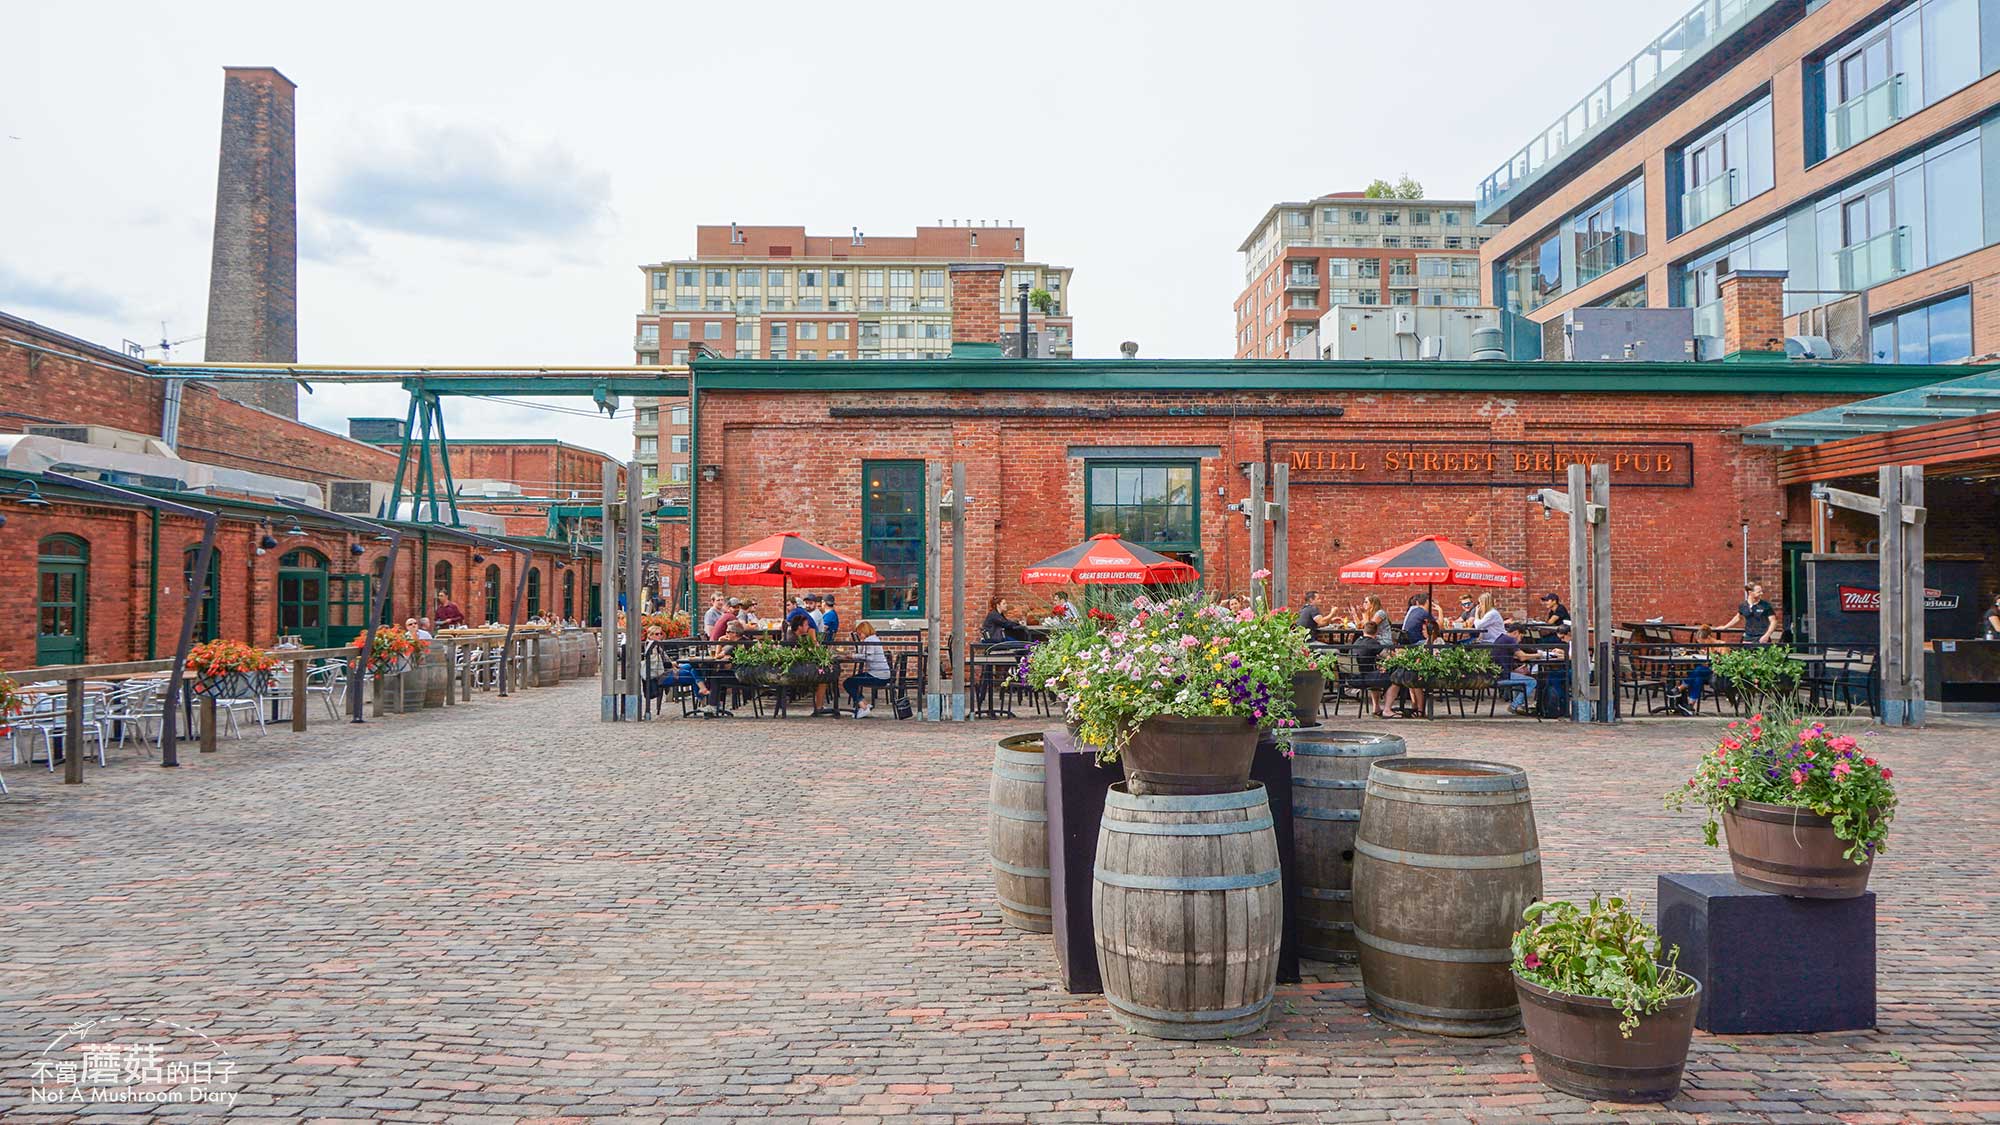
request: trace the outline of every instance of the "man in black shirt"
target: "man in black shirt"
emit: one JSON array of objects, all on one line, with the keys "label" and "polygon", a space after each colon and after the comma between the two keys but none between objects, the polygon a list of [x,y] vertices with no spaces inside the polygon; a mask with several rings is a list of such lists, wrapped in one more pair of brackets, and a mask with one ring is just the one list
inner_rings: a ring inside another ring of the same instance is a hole
[{"label": "man in black shirt", "polygon": [[1776,616],[1774,608],[1766,598],[1762,583],[1752,583],[1744,586],[1744,600],[1737,608],[1735,615],[1727,622],[1713,628],[1719,634],[1741,625],[1743,643],[1775,643],[1782,638],[1782,620]]},{"label": "man in black shirt", "polygon": [[1543,620],[1548,624],[1557,625],[1570,619],[1570,611],[1562,602],[1559,594],[1552,591],[1543,593],[1540,599],[1544,615]]},{"label": "man in black shirt", "polygon": [[1309,590],[1304,594],[1304,601],[1298,613],[1297,624],[1308,633],[1309,637],[1314,636],[1316,630],[1326,623],[1327,617],[1322,614],[1317,602],[1319,591]]}]

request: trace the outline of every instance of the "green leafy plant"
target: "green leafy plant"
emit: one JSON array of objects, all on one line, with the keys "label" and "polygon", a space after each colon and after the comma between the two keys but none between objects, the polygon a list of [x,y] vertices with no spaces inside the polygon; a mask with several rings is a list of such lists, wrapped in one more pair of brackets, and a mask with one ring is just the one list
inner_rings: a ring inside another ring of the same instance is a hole
[{"label": "green leafy plant", "polygon": [[1608,1000],[1617,1004],[1623,1016],[1618,1027],[1627,1039],[1643,1017],[1658,1012],[1671,1000],[1694,992],[1696,985],[1677,969],[1677,946],[1662,953],[1659,932],[1627,908],[1622,898],[1593,896],[1587,905],[1561,900],[1532,903],[1522,914],[1526,924],[1512,936],[1513,971],[1523,979],[1551,991]]},{"label": "green leafy plant", "polygon": [[1382,654],[1377,667],[1386,672],[1405,671],[1412,673],[1424,685],[1460,684],[1476,678],[1497,676],[1500,668],[1485,649],[1466,646],[1442,646],[1435,648],[1420,646],[1407,646]]},{"label": "green leafy plant", "polygon": [[785,669],[800,665],[811,665],[822,669],[831,667],[833,660],[831,652],[818,639],[803,633],[798,641],[789,644],[774,640],[761,640],[735,647],[731,654],[731,663],[738,668],[768,668]]},{"label": "green leafy plant", "polygon": [[1051,315],[1056,307],[1055,298],[1049,290],[1038,287],[1032,290],[1028,296],[1029,304],[1044,315]]},{"label": "green leafy plant", "polygon": [[1017,673],[1020,682],[1037,690],[1053,690],[1061,674],[1078,652],[1095,640],[1101,630],[1100,617],[1093,615],[1078,615],[1054,627],[1046,638],[1032,645],[1021,660]]},{"label": "green leafy plant", "polygon": [[1746,721],[1732,720],[1712,751],[1704,754],[1692,777],[1666,795],[1666,806],[1677,810],[1692,804],[1708,810],[1704,831],[1706,844],[1717,847],[1720,814],[1745,800],[1806,809],[1831,819],[1835,836],[1849,844],[1844,856],[1859,865],[1886,849],[1886,839],[1897,801],[1892,770],[1863,753],[1855,737],[1830,733],[1823,722],[1777,717],[1769,724],[1761,713]]},{"label": "green leafy plant", "polygon": [[1799,662],[1791,659],[1792,650],[1783,644],[1717,649],[1710,655],[1710,667],[1716,675],[1727,679],[1740,690],[1759,698],[1778,700],[1789,698],[1798,685],[1803,669]]},{"label": "green leafy plant", "polygon": [[18,684],[11,678],[0,676],[0,734],[6,734],[11,731],[10,718],[25,709],[25,702],[18,693]]}]

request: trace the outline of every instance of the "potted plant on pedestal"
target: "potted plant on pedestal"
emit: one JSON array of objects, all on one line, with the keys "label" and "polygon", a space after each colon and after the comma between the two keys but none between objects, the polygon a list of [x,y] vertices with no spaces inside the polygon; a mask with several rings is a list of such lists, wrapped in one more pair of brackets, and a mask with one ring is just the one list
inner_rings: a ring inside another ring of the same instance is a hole
[{"label": "potted plant on pedestal", "polygon": [[[430,647],[430,642],[406,633],[400,626],[386,625],[375,629],[372,647],[366,655],[366,667],[369,672],[379,676],[397,675],[407,671],[414,660],[421,657]],[[356,637],[354,647],[359,651],[367,640],[368,633]]]},{"label": "potted plant on pedestal", "polygon": [[250,699],[262,691],[277,660],[260,649],[240,641],[217,639],[199,643],[190,648],[185,666],[188,690],[193,696],[223,699]]},{"label": "potted plant on pedestal", "polygon": [[1293,713],[1292,680],[1309,660],[1303,631],[1286,616],[1259,608],[1233,612],[1199,594],[1168,598],[1135,597],[1130,612],[1078,645],[1050,680],[1084,743],[1103,747],[1102,760],[1122,762],[1129,791],[1135,795],[1234,792],[1246,785],[1260,730],[1273,732],[1284,750],[1297,723]]},{"label": "potted plant on pedestal", "polygon": [[1675,967],[1678,949],[1661,952],[1658,931],[1625,908],[1622,899],[1593,897],[1586,906],[1566,901],[1535,902],[1524,911],[1525,926],[1512,937],[1513,975],[1538,1078],[1549,1087],[1587,1099],[1629,1102],[1663,1102],[1678,1093],[1699,1003],[1700,984]]},{"label": "potted plant on pedestal", "polygon": [[1864,753],[1854,737],[1829,732],[1823,722],[1760,716],[1732,722],[1684,785],[1669,792],[1666,804],[1675,810],[1696,803],[1708,811],[1704,837],[1711,847],[1718,844],[1718,827],[1726,831],[1734,875],[1744,885],[1797,898],[1854,898],[1865,892],[1874,857],[1883,851],[1896,804],[1892,771]]}]

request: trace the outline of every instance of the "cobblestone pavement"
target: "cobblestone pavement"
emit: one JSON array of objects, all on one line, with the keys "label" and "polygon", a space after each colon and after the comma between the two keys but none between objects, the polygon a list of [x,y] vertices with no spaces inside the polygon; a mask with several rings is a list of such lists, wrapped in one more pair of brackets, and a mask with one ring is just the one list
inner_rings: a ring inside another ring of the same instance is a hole
[{"label": "cobblestone pavement", "polygon": [[[2000,799],[1990,781],[2000,726],[1960,720],[1869,742],[1896,766],[1905,808],[1873,886],[1880,892],[1880,1031],[1808,1037],[1697,1037],[1686,1093],[1663,1109],[1592,1106],[1536,1084],[1520,1036],[1463,1042],[1398,1033],[1366,1016],[1353,970],[1328,967],[1281,992],[1282,1013],[1265,1033],[1226,1044],[1177,1044],[1133,1038],[1108,1019],[1102,999],[1058,992],[1047,938],[1004,929],[993,905],[984,849],[984,807],[992,742],[1033,722],[945,728],[883,719],[596,724],[595,685],[576,684],[445,712],[233,742],[170,773],[125,752],[78,790],[25,767],[6,771],[15,795],[0,802],[8,874],[0,888],[0,1117],[27,1122],[62,1117],[29,1101],[32,1059],[74,1020],[169,1018],[208,1034],[235,1059],[236,1117],[473,1122],[776,1117],[833,1121],[1843,1121],[2000,1121]],[[1696,726],[1635,724],[1611,730],[1503,721],[1398,725],[1415,750],[1508,760],[1530,769],[1551,895],[1619,889],[1650,909],[1657,871],[1723,869],[1727,858],[1698,845],[1696,816],[1663,813],[1658,798],[1695,754]],[[1773,949],[1809,973],[1836,949]],[[104,1104],[78,1117],[117,1121],[133,1107]]]}]

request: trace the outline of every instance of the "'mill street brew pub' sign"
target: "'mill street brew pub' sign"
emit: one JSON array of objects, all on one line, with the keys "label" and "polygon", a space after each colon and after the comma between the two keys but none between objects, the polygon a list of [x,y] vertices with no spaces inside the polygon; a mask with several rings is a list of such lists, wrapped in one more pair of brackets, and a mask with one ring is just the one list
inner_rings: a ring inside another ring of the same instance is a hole
[{"label": "'mill street brew pub' sign", "polygon": [[1453,440],[1304,439],[1266,441],[1268,461],[1288,465],[1290,485],[1356,485],[1535,486],[1565,483],[1570,464],[1608,464],[1613,486],[1689,488],[1693,483],[1691,443]]}]

